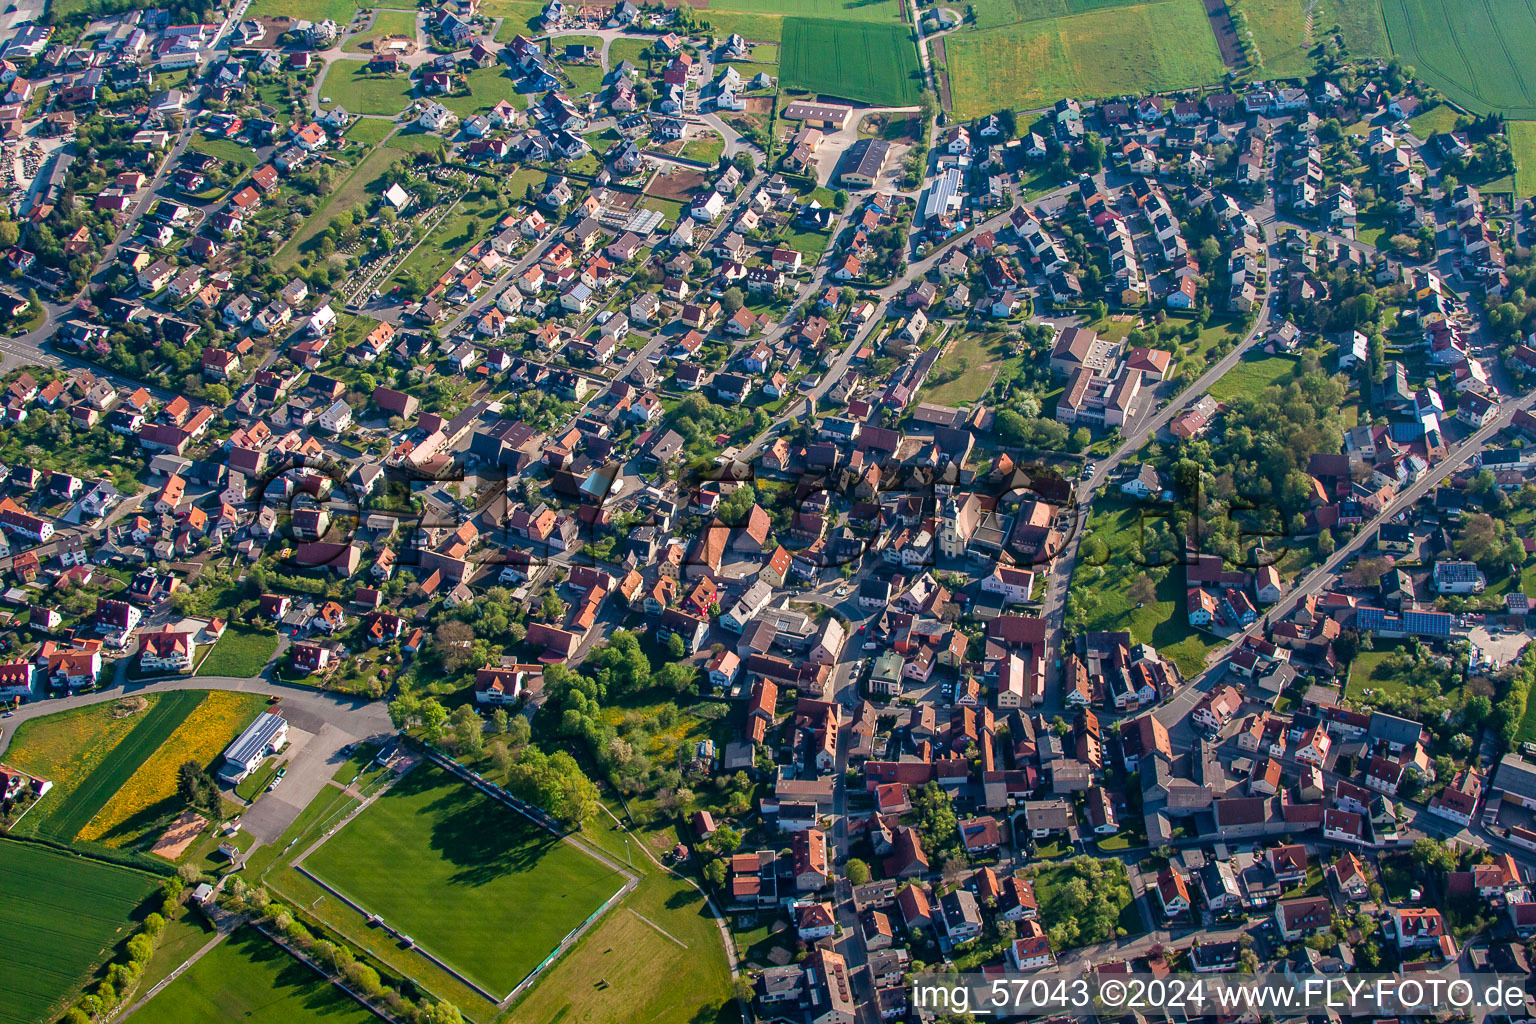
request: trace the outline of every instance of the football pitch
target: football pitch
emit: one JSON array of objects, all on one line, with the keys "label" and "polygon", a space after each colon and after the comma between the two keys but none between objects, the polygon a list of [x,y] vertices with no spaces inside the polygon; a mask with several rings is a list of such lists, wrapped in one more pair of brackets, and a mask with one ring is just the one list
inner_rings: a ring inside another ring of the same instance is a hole
[{"label": "football pitch", "polygon": [[625,885],[624,875],[535,825],[521,815],[433,765],[415,768],[302,861],[302,868],[371,913],[482,988],[497,994],[510,993],[575,929]]}]

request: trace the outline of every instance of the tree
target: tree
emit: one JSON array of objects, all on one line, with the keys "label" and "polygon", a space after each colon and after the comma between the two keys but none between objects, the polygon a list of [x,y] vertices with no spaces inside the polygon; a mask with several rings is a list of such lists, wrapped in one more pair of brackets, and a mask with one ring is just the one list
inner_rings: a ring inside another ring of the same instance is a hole
[{"label": "tree", "polygon": [[715,858],[710,860],[704,865],[703,872],[705,879],[709,884],[717,889],[723,887],[727,878],[727,865],[723,859]]},{"label": "tree", "polygon": [[724,291],[721,297],[721,305],[726,314],[733,314],[741,309],[744,303],[744,297],[740,288],[733,286]]},{"label": "tree", "polygon": [[471,652],[471,645],[475,637],[474,631],[467,623],[451,618],[439,624],[434,632],[434,647],[443,666],[450,673],[459,671],[468,662]]},{"label": "tree", "polygon": [[454,710],[450,718],[454,739],[459,751],[470,758],[477,757],[482,753],[484,744],[482,720],[470,705],[465,704]]},{"label": "tree", "polygon": [[856,858],[850,858],[845,865],[845,875],[850,883],[856,885],[866,884],[870,878],[870,868],[863,860]]},{"label": "tree", "polygon": [[684,659],[687,655],[686,644],[678,633],[673,633],[668,637],[667,647],[669,655],[675,659]]},{"label": "tree", "polygon": [[850,198],[848,191],[840,189],[834,194],[832,204],[834,210],[840,213],[845,210]]},{"label": "tree", "polygon": [[749,152],[743,151],[737,153],[732,160],[733,165],[737,168],[741,175],[743,181],[750,181],[755,175],[757,170],[755,162]]},{"label": "tree", "polygon": [[511,720],[507,732],[507,741],[514,750],[526,746],[531,740],[531,727],[528,719],[522,715],[518,715]]},{"label": "tree", "polygon": [[441,738],[444,727],[448,720],[448,711],[433,697],[429,697],[420,702],[419,716],[426,738],[431,742],[436,742]]},{"label": "tree", "polygon": [[507,732],[509,724],[509,716],[505,708],[499,707],[493,711],[490,721],[492,732],[497,735],[503,735]]},{"label": "tree", "polygon": [[1438,873],[1447,873],[1455,869],[1456,861],[1454,853],[1442,842],[1429,838],[1422,838],[1415,841],[1410,852],[1411,859],[1427,871]]},{"label": "tree", "polygon": [[1131,583],[1128,593],[1129,598],[1140,606],[1151,603],[1156,602],[1156,585],[1149,575],[1144,573],[1137,576]]}]

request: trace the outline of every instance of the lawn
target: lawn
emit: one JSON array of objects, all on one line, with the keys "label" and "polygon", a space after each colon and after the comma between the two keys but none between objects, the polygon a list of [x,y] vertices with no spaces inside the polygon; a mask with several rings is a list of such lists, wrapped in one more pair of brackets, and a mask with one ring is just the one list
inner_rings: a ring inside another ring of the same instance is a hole
[{"label": "lawn", "polygon": [[473,70],[465,77],[470,93],[439,97],[440,102],[453,111],[462,119],[481,111],[488,111],[503,99],[519,108],[527,108],[529,97],[517,91],[517,83],[508,73],[509,69],[501,65],[486,68]]},{"label": "lawn", "polygon": [[403,36],[414,39],[416,34],[417,11],[391,10],[377,10],[374,21],[373,28],[369,31],[347,40],[343,47],[343,51],[363,53],[372,51],[364,44],[370,44],[387,36]]},{"label": "lawn", "polygon": [[409,934],[421,945],[494,993],[510,992],[577,926],[623,885],[622,878],[597,860],[535,826],[509,808],[434,767],[424,765],[408,775],[307,858],[302,867]]},{"label": "lawn", "polygon": [[1536,119],[1536,81],[1526,68],[1526,57],[1536,46],[1536,9],[1522,0],[1484,0],[1478,4],[1452,0],[1382,0],[1385,21],[1393,52],[1416,70],[1417,77],[1462,107],[1480,113],[1495,111],[1513,119]]},{"label": "lawn", "polygon": [[1528,696],[1527,709],[1522,721],[1515,741],[1519,743],[1536,741],[1536,688],[1533,688],[1533,692]]},{"label": "lawn", "polygon": [[0,940],[6,951],[5,998],[0,1000],[0,1021],[4,1024],[33,1024],[56,1019],[66,1003],[132,929],[131,914],[158,885],[154,876],[13,841],[0,841]]},{"label": "lawn", "polygon": [[901,25],[864,22],[835,22],[803,18],[785,19],[781,57],[781,88],[802,90],[878,105],[914,105],[919,100],[921,74],[909,29]]},{"label": "lawn", "polygon": [[210,155],[226,163],[234,164],[240,171],[248,170],[256,165],[256,157],[249,148],[224,138],[211,138],[201,135],[188,146],[192,151]]},{"label": "lawn", "polygon": [[1283,77],[1306,77],[1315,70],[1310,53],[1313,43],[1312,34],[1308,31],[1307,4],[1302,0],[1235,0],[1228,5],[1234,13],[1241,12],[1245,15],[1259,53],[1262,71],[1265,75]]},{"label": "lawn", "polygon": [[395,115],[405,109],[411,102],[412,83],[404,73],[394,75],[365,73],[366,63],[362,61],[339,60],[330,64],[320,85],[320,95],[331,99],[329,106],[341,106],[351,113],[364,114]]},{"label": "lawn", "polygon": [[1505,129],[1508,137],[1515,166],[1516,187],[1517,197],[1529,197],[1536,194],[1536,122],[1530,121],[1506,121]]},{"label": "lawn", "polygon": [[132,730],[116,740],[87,774],[80,777],[72,792],[64,794],[50,793],[26,818],[23,830],[62,841],[70,841],[90,822],[154,752],[158,750],[200,703],[205,694],[201,691],[169,691],[162,694],[149,710],[134,716]]},{"label": "lawn", "polygon": [[921,401],[952,406],[965,407],[977,401],[987,392],[1001,367],[1015,363],[1015,358],[1002,332],[977,333],[965,332],[947,348],[928,379],[941,382],[924,388]]},{"label": "lawn", "polygon": [[1244,394],[1255,394],[1270,386],[1285,384],[1300,365],[1294,357],[1282,355],[1266,355],[1249,352],[1213,385],[1209,392],[1219,401],[1227,401]]},{"label": "lawn", "polygon": [[1162,0],[1158,2],[1093,11],[950,36],[945,43],[955,117],[965,120],[1007,106],[1028,110],[1045,106],[1064,96],[1096,97],[1169,91],[1219,82],[1224,70],[1201,0]]},{"label": "lawn", "polygon": [[253,802],[264,793],[267,787],[275,777],[280,763],[275,759],[268,761],[257,771],[248,776],[235,787],[235,794],[248,802]]},{"label": "lawn", "polygon": [[237,624],[231,624],[198,669],[197,675],[250,678],[260,675],[276,651],[279,639],[274,631]]},{"label": "lawn", "polygon": [[1095,502],[1087,525],[1092,537],[1106,544],[1106,553],[1096,558],[1081,551],[1071,577],[1068,615],[1089,630],[1128,630],[1137,642],[1148,643],[1173,662],[1186,679],[1204,669],[1206,655],[1216,644],[1216,639],[1189,626],[1185,610],[1185,583],[1183,566],[1173,564],[1156,583],[1155,599],[1138,608],[1128,593],[1134,580],[1149,571],[1134,559],[1143,529],[1151,529],[1154,521],[1141,515],[1155,516],[1155,508],[1101,495]]},{"label": "lawn", "polygon": [[1411,132],[1423,141],[1437,133],[1454,131],[1460,114],[1456,109],[1446,104],[1437,104],[1408,121]]},{"label": "lawn", "polygon": [[385,142],[397,128],[392,122],[375,118],[356,118],[349,126],[344,137],[346,142],[360,145],[372,150]]},{"label": "lawn", "polygon": [[488,0],[480,6],[484,17],[505,19],[494,39],[498,42],[509,42],[517,34],[537,36],[543,32],[539,24],[545,4],[536,0]]},{"label": "lawn", "polygon": [[158,1024],[220,1024],[231,1021],[258,1024],[375,1024],[377,1017],[252,928],[243,928],[222,942],[153,998],[142,1010],[141,1016]]},{"label": "lawn", "polygon": [[[149,709],[130,715],[116,713],[117,701],[62,712],[23,722],[12,738],[6,757],[10,765],[50,780],[53,785],[48,795],[28,813],[17,829],[18,834],[30,835],[41,834],[58,836],[53,820],[62,807],[74,807],[73,794],[87,781],[102,762],[141,722]],[[155,694],[146,698],[152,708],[161,698]]]},{"label": "lawn", "polygon": [[331,19],[344,28],[350,23],[359,6],[349,0],[305,0],[300,5],[300,11],[292,12],[293,0],[254,0],[246,11],[246,17],[293,17],[316,21]]}]

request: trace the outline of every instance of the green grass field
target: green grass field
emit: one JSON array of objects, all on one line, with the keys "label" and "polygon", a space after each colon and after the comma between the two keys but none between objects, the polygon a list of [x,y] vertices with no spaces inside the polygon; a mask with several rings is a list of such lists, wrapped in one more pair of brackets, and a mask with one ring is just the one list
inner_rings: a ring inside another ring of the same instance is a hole
[{"label": "green grass field", "polygon": [[1314,36],[1337,27],[1352,57],[1391,55],[1391,48],[1383,15],[1381,0],[1317,0],[1314,10]]},{"label": "green grass field", "polygon": [[254,0],[246,12],[247,17],[279,17],[283,16],[314,21],[331,19],[344,28],[349,24],[360,6],[348,0]]},{"label": "green grass field", "polygon": [[1516,170],[1516,189],[1518,197],[1529,197],[1536,194],[1536,121],[1509,121],[1505,125]]},{"label": "green grass field", "polygon": [[1136,641],[1150,644],[1164,656],[1170,659],[1187,679],[1200,671],[1215,640],[1189,626],[1185,606],[1184,572],[1181,566],[1173,565],[1156,586],[1156,599],[1138,608],[1128,595],[1132,582],[1147,571],[1131,558],[1143,532],[1142,506],[1106,496],[1095,501],[1088,525],[1094,537],[1107,544],[1108,554],[1101,566],[1080,554],[1070,582],[1070,597],[1081,610],[1086,628],[1094,630],[1129,630]]},{"label": "green grass field", "polygon": [[906,26],[871,23],[833,22],[818,19],[790,18],[785,21],[781,54],[781,86],[879,105],[911,105],[919,102],[920,73],[915,46]]},{"label": "green grass field", "polygon": [[256,165],[256,157],[250,149],[227,139],[215,138],[200,135],[188,146],[191,150],[213,156],[224,162],[232,164],[244,172]]},{"label": "green grass field", "polygon": [[1228,6],[1245,14],[1261,58],[1261,72],[1267,76],[1304,77],[1314,72],[1314,62],[1310,54],[1313,43],[1312,34],[1308,31],[1307,4],[1302,0],[1237,0]]},{"label": "green grass field", "polygon": [[642,881],[619,905],[592,928],[511,1011],[508,1024],[549,1024],[562,1021],[610,1024],[735,1024],[740,1018],[730,994],[730,978],[716,923],[699,892],[652,864],[635,846],[645,842],[659,856],[679,839],[666,816],[651,830],[627,835],[605,816],[581,835],[616,861],[631,860]]},{"label": "green grass field", "polygon": [[722,11],[779,15],[787,17],[805,17],[849,21],[899,21],[901,17],[900,4],[894,0],[711,0],[706,13],[712,20],[715,14]]},{"label": "green grass field", "polygon": [[338,105],[355,114],[395,115],[401,112],[410,104],[412,87],[410,80],[404,73],[394,75],[365,73],[366,62],[341,59],[330,64],[321,83],[320,95],[332,99],[325,109]]},{"label": "green grass field", "polygon": [[1536,119],[1536,77],[1525,58],[1536,46],[1536,8],[1522,0],[1482,0],[1468,3],[1457,0],[1382,0],[1391,47],[1404,64],[1413,65],[1419,78],[1462,107],[1481,113],[1496,111],[1514,119]]},{"label": "green grass field", "polygon": [[234,1021],[255,1024],[371,1024],[378,1018],[252,928],[245,928],[228,937],[153,998],[141,1011],[142,1016],[159,1024],[222,1024]]},{"label": "green grass field", "polygon": [[363,53],[371,52],[369,44],[390,35],[415,38],[417,13],[413,10],[381,10],[376,13],[372,29],[347,40],[343,47],[343,51]]},{"label": "green grass field", "polygon": [[12,841],[0,841],[0,943],[6,951],[4,998],[0,1000],[0,1021],[4,1024],[35,1024],[56,1019],[69,999],[133,928],[129,917],[158,884],[154,876]]},{"label": "green grass field", "polygon": [[411,772],[305,860],[303,867],[413,937],[417,942],[493,992],[510,992],[568,933],[623,885],[622,878],[603,864],[531,824],[510,809],[429,765]]},{"label": "green grass field", "polygon": [[945,405],[964,407],[979,400],[987,391],[1001,368],[1017,366],[1017,360],[1001,332],[968,333],[951,343],[935,367],[930,379],[942,378],[951,373],[959,373],[955,378],[924,388],[921,401]]},{"label": "green grass field", "polygon": [[519,108],[527,108],[529,97],[517,91],[516,82],[509,74],[506,66],[494,66],[489,68],[472,70],[466,77],[470,93],[466,95],[455,95],[439,97],[439,101],[454,112],[462,119],[482,111],[488,111],[503,99]]},{"label": "green grass field", "polygon": [[1459,114],[1454,108],[1445,104],[1437,104],[1410,120],[1409,126],[1414,135],[1421,139],[1426,139],[1437,133],[1454,131]]},{"label": "green grass field", "polygon": [[1008,106],[1024,110],[1045,106],[1064,96],[1093,97],[1166,91],[1219,82],[1224,70],[1201,0],[1163,0],[1153,3],[1110,8],[959,34],[945,40],[954,114],[964,120]]},{"label": "green grass field", "polygon": [[260,674],[277,649],[279,639],[275,632],[232,623],[199,667],[197,674],[206,676],[252,677]]},{"label": "green grass field", "polygon": [[[64,841],[70,840],[85,827],[150,756],[158,749],[204,698],[205,691],[166,691],[150,709],[136,716],[132,730],[111,748],[87,777],[82,780],[67,800],[61,800],[51,792],[25,819],[26,831]],[[40,818],[34,825],[33,816]]]},{"label": "green grass field", "polygon": [[1244,394],[1254,394],[1267,387],[1288,382],[1299,364],[1297,360],[1289,356],[1256,354],[1249,352],[1212,386],[1209,392],[1219,401],[1227,401]]},{"label": "green grass field", "polygon": [[784,32],[785,18],[775,14],[744,13],[729,11],[708,11],[708,16],[712,32],[716,37],[737,33],[750,42],[779,43]]}]

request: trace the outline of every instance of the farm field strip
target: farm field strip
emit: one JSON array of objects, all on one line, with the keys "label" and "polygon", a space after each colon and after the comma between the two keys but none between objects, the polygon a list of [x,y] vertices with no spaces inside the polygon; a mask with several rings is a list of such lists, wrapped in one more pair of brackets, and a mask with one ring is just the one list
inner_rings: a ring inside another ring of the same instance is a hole
[{"label": "farm field strip", "polygon": [[205,698],[207,692],[184,690],[164,692],[152,708],[146,711],[130,733],[107,755],[91,774],[74,792],[71,804],[52,817],[48,834],[66,841],[72,839],[87,826],[141,765],[158,749]]}]

